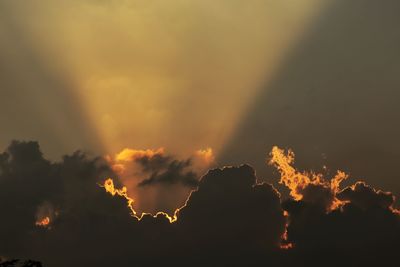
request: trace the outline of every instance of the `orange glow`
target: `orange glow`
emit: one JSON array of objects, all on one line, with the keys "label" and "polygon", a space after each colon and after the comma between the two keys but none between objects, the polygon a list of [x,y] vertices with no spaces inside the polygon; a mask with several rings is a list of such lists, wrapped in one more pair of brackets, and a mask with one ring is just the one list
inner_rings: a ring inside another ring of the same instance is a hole
[{"label": "orange glow", "polygon": [[138,150],[126,148],[119,153],[115,156],[115,160],[118,161],[128,162],[140,158],[146,157],[150,157],[150,158],[156,155],[160,155],[164,154],[164,148],[160,148],[156,150],[146,149],[148,150]]},{"label": "orange glow", "polygon": [[390,208],[393,213],[399,215],[400,217],[400,210],[392,207]]},{"label": "orange glow", "polygon": [[337,192],[340,190],[340,183],[348,178],[348,175],[345,173],[341,171],[338,171],[335,177],[331,179],[330,183],[332,191]]},{"label": "orange glow", "polygon": [[124,164],[119,164],[115,163],[117,164],[112,164],[111,166],[113,171],[114,171],[118,174],[122,175],[126,170],[126,168]]},{"label": "orange glow", "polygon": [[285,156],[284,151],[275,146],[272,150],[271,154],[272,158],[270,160],[269,164],[274,165],[279,171],[281,175],[280,183],[286,185],[290,190],[290,195],[296,200],[301,200],[303,196],[299,193],[299,189],[303,189],[305,187],[310,183],[310,179],[307,175],[297,172],[291,165],[294,161],[294,151],[289,150]]},{"label": "orange glow", "polygon": [[281,243],[279,247],[286,250],[291,249],[295,246],[294,245],[293,243],[287,243],[288,237],[288,231],[287,231],[289,224],[289,213],[286,211],[284,211],[284,215],[286,219],[285,230],[281,237]]},{"label": "orange glow", "polygon": [[132,149],[128,148],[124,148],[123,150],[115,155],[114,160],[111,156],[107,155],[105,158],[111,165],[112,169],[117,173],[121,175],[125,173],[127,169],[126,163],[128,163],[144,157],[152,158],[156,155],[163,155],[164,153],[164,148],[160,148],[156,150],[149,149],[143,150]]},{"label": "orange glow", "polygon": [[203,149],[197,150],[195,154],[199,157],[202,158],[205,162],[205,163],[209,165],[215,161],[215,157],[212,148],[205,148],[207,149]]},{"label": "orange glow", "polygon": [[120,189],[115,188],[113,180],[111,178],[107,178],[109,179],[106,179],[103,186],[107,192],[111,194],[113,196],[117,195],[126,199],[128,208],[132,211],[131,212],[132,216],[136,218],[140,221],[145,215],[150,215],[154,217],[154,218],[159,216],[160,215],[166,217],[169,221],[171,223],[177,221],[177,214],[179,210],[180,209],[176,209],[173,216],[171,216],[168,214],[164,212],[158,212],[154,215],[147,213],[142,213],[138,215],[133,206],[134,201],[133,198],[129,197],[127,192],[127,188],[124,186]]},{"label": "orange glow", "polygon": [[[167,202],[164,207],[171,215],[176,208],[181,206],[183,201],[191,191],[184,186],[174,186],[173,191],[166,192],[162,188],[154,187],[139,188],[137,185],[139,182],[149,178],[152,173],[164,173],[168,171],[169,165],[175,160],[185,164],[183,172],[191,171],[199,177],[213,165],[215,159],[212,148],[201,149],[196,151],[192,151],[187,154],[175,155],[170,153],[162,147],[154,149],[137,149],[127,147],[112,155],[106,155],[104,158],[118,177],[118,179],[126,188],[126,194],[130,196],[134,196],[135,200],[134,206],[137,213],[150,212],[154,215],[158,210],[157,195],[164,194],[169,194]],[[145,162],[155,161],[163,163],[154,165],[155,169],[145,167]]]},{"label": "orange glow", "polygon": [[294,245],[291,243],[287,243],[289,244],[284,244],[280,245],[280,248],[286,250],[288,250],[294,248]]},{"label": "orange glow", "polygon": [[36,222],[35,225],[41,227],[48,227],[50,223],[50,218],[46,216],[47,217],[45,217],[42,219]]},{"label": "orange glow", "polygon": [[347,203],[336,198],[336,194],[340,191],[340,183],[348,178],[348,175],[341,171],[338,171],[336,175],[329,182],[324,178],[322,174],[311,172],[300,172],[295,169],[291,164],[293,164],[295,156],[294,152],[290,150],[285,154],[284,150],[274,146],[271,152],[271,158],[268,164],[275,166],[279,171],[281,175],[280,183],[286,185],[290,190],[290,195],[296,200],[301,200],[303,197],[302,191],[309,185],[316,185],[321,186],[330,190],[334,198],[328,210],[334,210]]}]

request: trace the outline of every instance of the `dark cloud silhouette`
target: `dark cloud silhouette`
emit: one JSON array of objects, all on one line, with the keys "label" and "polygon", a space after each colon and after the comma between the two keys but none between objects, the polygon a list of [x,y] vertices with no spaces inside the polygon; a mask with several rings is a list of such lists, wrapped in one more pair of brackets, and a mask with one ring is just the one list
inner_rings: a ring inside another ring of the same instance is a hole
[{"label": "dark cloud silhouette", "polygon": [[[284,209],[289,213],[288,236],[288,241],[295,244],[295,248],[290,251],[290,256],[299,266],[318,266],[322,261],[324,266],[397,266],[396,252],[400,238],[400,219],[399,214],[388,207],[381,206],[376,202],[369,206],[365,206],[365,202],[349,202],[340,208],[327,213],[316,204],[304,201],[287,200],[283,204]],[[380,198],[376,192],[367,197],[376,200]]]},{"label": "dark cloud silhouette", "polygon": [[[66,156],[59,162],[50,162],[44,158],[37,142],[14,142],[0,156],[0,207],[2,214],[0,225],[0,255],[10,259],[15,258],[40,260],[44,266],[157,266],[162,265],[189,266],[294,266],[382,266],[395,266],[397,245],[400,240],[400,216],[393,206],[394,198],[392,194],[379,191],[360,181],[339,191],[334,187],[328,187],[323,181],[306,184],[301,192],[304,196],[301,200],[282,199],[280,194],[272,185],[258,182],[254,169],[248,165],[211,170],[201,178],[197,189],[191,193],[184,206],[176,212],[177,220],[172,224],[165,214],[160,213],[156,215],[145,214],[141,217],[131,216],[126,198],[109,194],[101,186],[107,177],[115,177],[115,188],[122,187],[108,162],[100,158],[90,158],[81,152]],[[341,205],[329,210],[333,201],[341,201]],[[37,224],[47,217],[50,221]]]},{"label": "dark cloud silhouette", "polygon": [[283,201],[282,206],[288,214],[287,235],[287,242],[294,245],[287,258],[301,266],[320,266],[322,261],[324,266],[395,266],[396,245],[400,237],[400,219],[399,212],[394,207],[395,197],[390,193],[374,189],[363,182],[358,182],[341,190],[339,185],[349,177],[340,171],[331,179],[325,178],[323,174],[311,172],[300,172],[290,165],[294,162],[294,153],[290,151],[286,154],[283,150],[274,147],[271,153],[270,164],[276,166],[282,176],[280,182],[286,185],[291,191],[290,195],[295,197]]},{"label": "dark cloud silhouette", "polygon": [[189,168],[193,167],[191,159],[183,160],[174,159],[172,156],[168,155],[160,154],[156,154],[152,156],[146,155],[144,155],[135,159],[136,162],[141,166],[144,173],[149,175],[149,177],[141,181],[137,186],[146,186],[158,184],[181,184],[188,187],[195,188],[198,184],[199,175]]},{"label": "dark cloud silhouette", "polygon": [[392,193],[388,192],[384,192],[379,190],[378,191],[363,182],[358,182],[352,186],[348,187],[338,194],[338,198],[345,201],[350,201],[354,205],[361,209],[366,210],[371,208],[375,208],[388,209],[393,208],[395,198]]},{"label": "dark cloud silhouette", "polygon": [[10,260],[6,260],[2,261],[0,257],[0,267],[42,267],[42,264],[39,262],[31,260],[28,260],[24,261],[16,259]]},{"label": "dark cloud silhouette", "polygon": [[185,206],[179,211],[177,225],[182,233],[185,254],[206,264],[209,257],[221,263],[242,261],[245,255],[247,260],[254,256],[262,254],[266,251],[279,248],[281,237],[285,230],[285,218],[280,203],[280,195],[270,184],[258,184],[254,169],[246,164],[242,166],[211,170],[202,178],[197,191],[192,192]]},{"label": "dark cloud silhouette", "polygon": [[[0,247],[1,255],[23,258],[44,259],[53,253],[60,256],[61,251],[53,251],[61,245],[54,245],[60,243],[66,249],[70,245],[72,249],[78,241],[84,244],[90,236],[90,231],[86,230],[98,220],[104,222],[112,220],[118,221],[120,217],[128,222],[130,218],[123,203],[109,202],[109,196],[105,196],[103,190],[95,184],[103,177],[114,175],[108,165],[101,158],[89,159],[81,152],[77,152],[69,156],[65,156],[61,162],[54,163],[44,159],[37,142],[20,142],[14,141],[1,156],[0,171],[0,207],[2,214],[0,233],[1,238]],[[35,224],[39,216],[49,216],[50,224],[46,227],[40,227]],[[47,214],[40,214],[44,205],[53,212]],[[42,255],[44,251],[49,251],[48,255]],[[78,256],[81,254],[74,250]]]}]

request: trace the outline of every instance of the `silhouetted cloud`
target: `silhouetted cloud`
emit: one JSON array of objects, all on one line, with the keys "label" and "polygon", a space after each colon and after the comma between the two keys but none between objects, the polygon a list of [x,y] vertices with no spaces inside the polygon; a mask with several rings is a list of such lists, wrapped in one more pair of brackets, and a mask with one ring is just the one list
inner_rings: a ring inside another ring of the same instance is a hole
[{"label": "silhouetted cloud", "polygon": [[[114,169],[122,175],[127,172],[130,173],[135,172],[136,176],[145,177],[138,184],[139,187],[161,184],[178,184],[192,188],[195,188],[198,184],[199,176],[196,172],[192,157],[187,159],[182,160],[178,159],[172,155],[166,154],[163,148],[156,150],[138,150],[126,148],[116,155],[114,160],[110,156],[109,158],[110,163],[112,164]],[[203,152],[200,155],[198,151],[195,155],[199,157],[208,164],[210,164],[209,159],[212,155],[212,151],[208,153]]]},{"label": "silhouetted cloud", "polygon": [[201,179],[198,190],[192,192],[185,205],[178,213],[177,227],[183,233],[179,235],[184,239],[180,243],[185,244],[182,248],[184,256],[189,255],[189,259],[195,259],[206,264],[210,257],[221,264],[243,260],[238,257],[251,257],[278,248],[285,229],[285,219],[283,210],[280,205],[280,195],[271,185],[263,183],[258,185],[254,169],[246,164],[239,167],[229,167],[211,170]]},{"label": "silhouetted cloud", "polygon": [[173,158],[170,156],[156,155],[150,158],[146,157],[138,158],[137,161],[142,167],[145,172],[150,174],[150,176],[142,181],[137,185],[142,186],[146,186],[159,183],[174,184],[179,183],[185,186],[194,188],[198,185],[198,181],[199,177],[195,172],[189,169],[192,164],[190,159],[185,160],[181,161]]},{"label": "silhouetted cloud", "polygon": [[[393,207],[394,195],[374,189],[362,182],[340,189],[340,182],[348,177],[340,173],[330,181],[317,174],[297,171],[291,164],[293,160],[282,150],[274,150],[279,157],[272,158],[282,175],[281,181],[294,192],[289,199],[282,199],[280,194],[272,185],[258,182],[254,169],[248,165],[209,170],[200,180],[197,189],[190,194],[185,205],[177,210],[174,217],[165,213],[151,214],[136,214],[133,206],[129,209],[128,204],[135,201],[135,196],[129,196],[109,162],[101,158],[90,158],[80,151],[66,156],[59,162],[51,162],[44,158],[37,143],[14,141],[5,152],[0,154],[0,207],[3,218],[0,222],[0,255],[10,258],[29,258],[41,261],[46,266],[154,266],[158,265],[193,266],[215,265],[220,266],[259,266],[357,266],[374,265],[395,266],[397,245],[400,240],[400,213]],[[147,162],[142,166],[163,166],[171,160],[160,157],[157,162]],[[105,190],[104,183],[110,177],[114,177],[113,190]]]},{"label": "silhouetted cloud", "polygon": [[380,190],[376,190],[363,182],[358,182],[353,185],[346,188],[338,194],[338,198],[344,201],[348,201],[359,208],[365,210],[372,208],[392,209],[394,204],[395,198],[392,193],[388,192],[384,192]]},{"label": "silhouetted cloud", "polygon": [[[322,261],[324,266],[395,266],[397,245],[400,240],[400,219],[399,212],[393,207],[395,199],[391,193],[376,190],[362,182],[358,182],[341,190],[340,183],[349,177],[340,171],[332,180],[327,180],[322,174],[314,173],[300,172],[290,165],[294,159],[293,151],[286,154],[281,150],[274,148],[271,163],[277,166],[281,173],[281,181],[300,194],[298,199],[288,199],[283,202],[282,206],[288,213],[287,242],[294,244],[294,248],[290,253],[294,262],[301,266],[319,266]],[[330,262],[325,262],[327,258]]]},{"label": "silhouetted cloud", "polygon": [[39,262],[31,260],[26,260],[24,261],[16,259],[9,260],[5,260],[3,261],[0,257],[0,267],[42,267],[42,264]]}]

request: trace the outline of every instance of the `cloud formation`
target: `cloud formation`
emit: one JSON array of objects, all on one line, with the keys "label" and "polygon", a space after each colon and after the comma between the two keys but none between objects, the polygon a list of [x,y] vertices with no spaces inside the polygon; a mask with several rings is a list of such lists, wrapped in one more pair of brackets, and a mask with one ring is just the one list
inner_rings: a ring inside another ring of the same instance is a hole
[{"label": "cloud formation", "polygon": [[[9,259],[18,258],[39,260],[46,266],[152,266],[169,263],[179,266],[203,266],[211,264],[222,266],[243,265],[292,266],[355,266],[376,265],[393,266],[397,261],[395,252],[400,238],[400,215],[394,206],[394,196],[390,193],[379,191],[360,181],[341,190],[340,182],[348,176],[341,174],[329,180],[321,174],[301,172],[292,167],[294,153],[274,148],[271,155],[271,161],[281,173],[281,182],[291,190],[291,197],[284,199],[272,185],[258,182],[255,170],[248,165],[209,170],[199,181],[197,189],[191,192],[185,204],[176,211],[173,217],[162,212],[155,214],[137,213],[134,206],[135,196],[130,196],[110,162],[100,157],[92,159],[80,151],[66,156],[59,162],[52,162],[44,159],[37,142],[14,142],[0,156],[0,208],[5,219],[0,221],[0,254]],[[152,166],[158,161],[150,162],[142,166]],[[150,153],[146,152],[139,159],[146,158]]]},{"label": "cloud formation", "polygon": [[113,156],[107,155],[106,159],[118,175],[119,180],[123,183],[127,190],[128,194],[136,199],[134,205],[136,211],[140,213],[147,212],[156,213],[161,210],[170,214],[173,214],[176,208],[183,205],[191,190],[195,189],[198,185],[200,178],[215,162],[212,148],[202,149],[192,152],[190,156],[178,156],[167,152],[164,148],[152,149],[139,149],[125,148]]},{"label": "cloud formation", "polygon": [[[288,214],[287,235],[287,241],[295,246],[288,258],[302,266],[317,266],[321,264],[327,266],[395,266],[396,245],[400,240],[400,222],[399,211],[394,208],[395,197],[390,193],[377,190],[360,181],[341,190],[340,183],[349,177],[345,174],[339,171],[336,176],[329,180],[322,174],[310,172],[300,172],[290,165],[294,160],[294,154],[291,150],[286,153],[275,146],[271,153],[270,164],[275,165],[281,174],[280,182],[286,185],[291,191],[291,198],[282,201],[282,206]],[[325,262],[327,258],[330,262]]]},{"label": "cloud formation", "polygon": [[243,162],[250,162],[269,183],[274,182],[270,177],[271,168],[265,168],[265,151],[275,145],[294,149],[299,156],[297,162],[302,168],[316,170],[325,165],[333,170],[340,169],[350,173],[354,177],[361,177],[366,182],[400,195],[397,166],[400,159],[400,124],[392,122],[400,121],[400,106],[397,101],[400,97],[400,77],[397,71],[400,67],[400,54],[397,49],[400,45],[400,36],[395,25],[400,25],[400,1],[391,0],[380,2],[373,0],[336,0],[330,1],[322,0],[326,5],[314,19],[310,26],[286,56],[285,60],[271,80],[265,82],[228,142],[218,154],[218,161],[223,164],[239,164]]},{"label": "cloud formation", "polygon": [[[156,150],[146,149],[148,150],[138,150],[125,148],[112,159],[109,156],[108,159],[112,164],[115,171],[119,172],[120,175],[128,174],[135,172],[136,176],[144,177],[138,184],[139,187],[161,184],[180,184],[192,188],[197,187],[199,178],[199,172],[206,167],[210,166],[214,161],[213,151],[209,148],[205,150],[199,150],[194,153],[193,157],[181,160],[172,155],[166,154],[164,149],[160,148]],[[199,167],[200,163],[204,166]],[[196,160],[197,164],[194,163]]]},{"label": "cloud formation", "polygon": [[198,185],[198,175],[192,171],[186,169],[190,167],[192,163],[190,159],[182,161],[172,159],[169,157],[157,156],[150,158],[142,158],[139,162],[143,169],[152,174],[146,179],[145,179],[138,184],[140,186],[146,186],[159,183],[168,183],[172,184],[176,183],[180,183],[186,186],[194,188]]}]

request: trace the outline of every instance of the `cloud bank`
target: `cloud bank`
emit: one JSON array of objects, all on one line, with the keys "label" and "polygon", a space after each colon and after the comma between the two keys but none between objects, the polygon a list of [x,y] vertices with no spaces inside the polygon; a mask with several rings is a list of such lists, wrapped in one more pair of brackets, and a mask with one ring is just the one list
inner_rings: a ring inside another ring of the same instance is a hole
[{"label": "cloud bank", "polygon": [[[161,265],[190,266],[256,266],[260,265],[269,266],[395,266],[397,245],[400,240],[400,214],[393,206],[394,197],[391,193],[379,191],[360,181],[341,189],[340,183],[348,177],[340,172],[331,179],[315,173],[300,172],[293,167],[294,153],[274,148],[271,153],[269,163],[276,166],[281,176],[280,182],[289,188],[291,196],[285,200],[271,184],[258,182],[255,170],[249,165],[219,168],[208,171],[198,182],[196,189],[192,191],[185,204],[172,215],[161,212],[156,214],[136,213],[134,208],[135,196],[130,196],[110,162],[101,157],[92,158],[79,151],[65,157],[59,162],[52,162],[44,158],[37,142],[26,142],[14,141],[0,156],[0,207],[2,214],[0,225],[0,253],[2,259],[22,258],[41,261],[44,266],[147,266]],[[168,166],[175,160],[159,157],[162,166]],[[157,163],[151,160],[142,166],[149,166]]]}]

